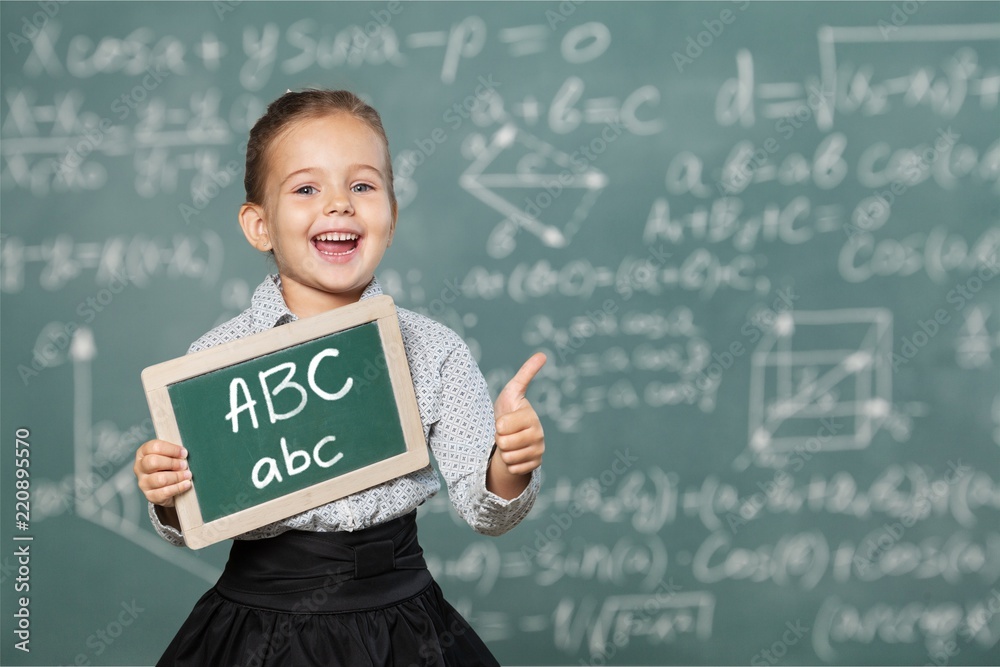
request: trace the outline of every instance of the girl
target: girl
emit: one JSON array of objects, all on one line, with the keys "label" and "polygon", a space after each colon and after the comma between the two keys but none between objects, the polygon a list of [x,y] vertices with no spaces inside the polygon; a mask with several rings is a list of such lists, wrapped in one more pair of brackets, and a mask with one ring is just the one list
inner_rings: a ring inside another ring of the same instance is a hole
[{"label": "girl", "polygon": [[[415,508],[441,488],[437,474],[429,467],[239,536],[217,585],[201,598],[161,658],[159,665],[341,665],[352,667],[375,665],[498,665],[482,641],[446,600],[427,570],[416,537]],[[239,212],[240,226],[251,245],[272,255],[278,270],[256,289],[249,309],[194,341],[191,353],[382,293],[374,272],[394,235],[397,212],[388,142],[378,113],[347,91],[309,90],[287,93],[274,101],[249,133],[245,177],[246,199]],[[529,358],[491,406],[485,381],[466,344],[450,328],[400,307],[398,317],[426,438],[448,486],[450,500],[463,518],[479,533],[498,536],[514,527],[529,511],[537,494],[544,439],[539,418],[523,395],[546,358],[540,353]],[[186,450],[175,444],[153,439],[138,448],[134,470],[157,532],[172,544],[183,545],[173,498],[192,486]]]}]

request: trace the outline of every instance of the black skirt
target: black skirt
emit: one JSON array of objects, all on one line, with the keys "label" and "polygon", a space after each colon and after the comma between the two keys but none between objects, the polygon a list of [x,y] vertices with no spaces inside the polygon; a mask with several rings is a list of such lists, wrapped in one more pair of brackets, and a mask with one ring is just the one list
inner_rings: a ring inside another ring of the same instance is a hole
[{"label": "black skirt", "polygon": [[290,531],[266,540],[235,540],[226,567],[216,586],[203,595],[158,662],[162,666],[251,667],[295,666],[352,667],[463,667],[500,666],[478,635],[447,601],[426,567],[417,538],[415,511],[403,517],[362,531],[325,533]]}]

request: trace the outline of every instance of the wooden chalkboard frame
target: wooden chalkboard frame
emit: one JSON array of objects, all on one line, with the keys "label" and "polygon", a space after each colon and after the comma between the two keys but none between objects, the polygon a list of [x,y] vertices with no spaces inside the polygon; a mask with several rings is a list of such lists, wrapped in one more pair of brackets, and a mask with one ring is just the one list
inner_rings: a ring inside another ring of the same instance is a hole
[{"label": "wooden chalkboard frame", "polygon": [[[427,466],[429,459],[421,421],[393,300],[388,295],[380,295],[231,342],[148,367],[142,371],[141,378],[158,439],[183,445],[177,420],[168,392],[170,385],[271,353],[287,349],[374,321],[377,325],[406,448],[405,452],[361,468],[207,522],[203,520],[196,485],[175,498],[175,506],[186,544],[193,549],[198,549],[376,485]],[[193,479],[197,479],[197,471],[192,467]]]}]

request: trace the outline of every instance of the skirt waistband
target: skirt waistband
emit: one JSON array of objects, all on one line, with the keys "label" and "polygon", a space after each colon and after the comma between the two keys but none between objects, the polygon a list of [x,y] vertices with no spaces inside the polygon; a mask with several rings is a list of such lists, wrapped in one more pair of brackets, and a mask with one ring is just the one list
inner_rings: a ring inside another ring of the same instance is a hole
[{"label": "skirt waistband", "polygon": [[244,605],[291,613],[335,613],[384,607],[420,593],[432,580],[419,546],[415,511],[391,521],[359,531],[322,533],[293,530],[268,539],[234,541],[226,567],[215,588],[224,597]]}]

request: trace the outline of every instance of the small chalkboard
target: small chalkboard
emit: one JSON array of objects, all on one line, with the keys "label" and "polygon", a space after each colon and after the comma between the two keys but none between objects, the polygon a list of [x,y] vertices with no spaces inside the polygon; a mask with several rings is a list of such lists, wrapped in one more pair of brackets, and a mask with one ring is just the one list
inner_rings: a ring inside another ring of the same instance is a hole
[{"label": "small chalkboard", "polygon": [[197,549],[281,519],[427,466],[427,450],[393,300],[387,296],[379,296],[144,369],[142,380],[158,438],[187,447],[193,488],[176,497],[176,508],[187,546]]}]

